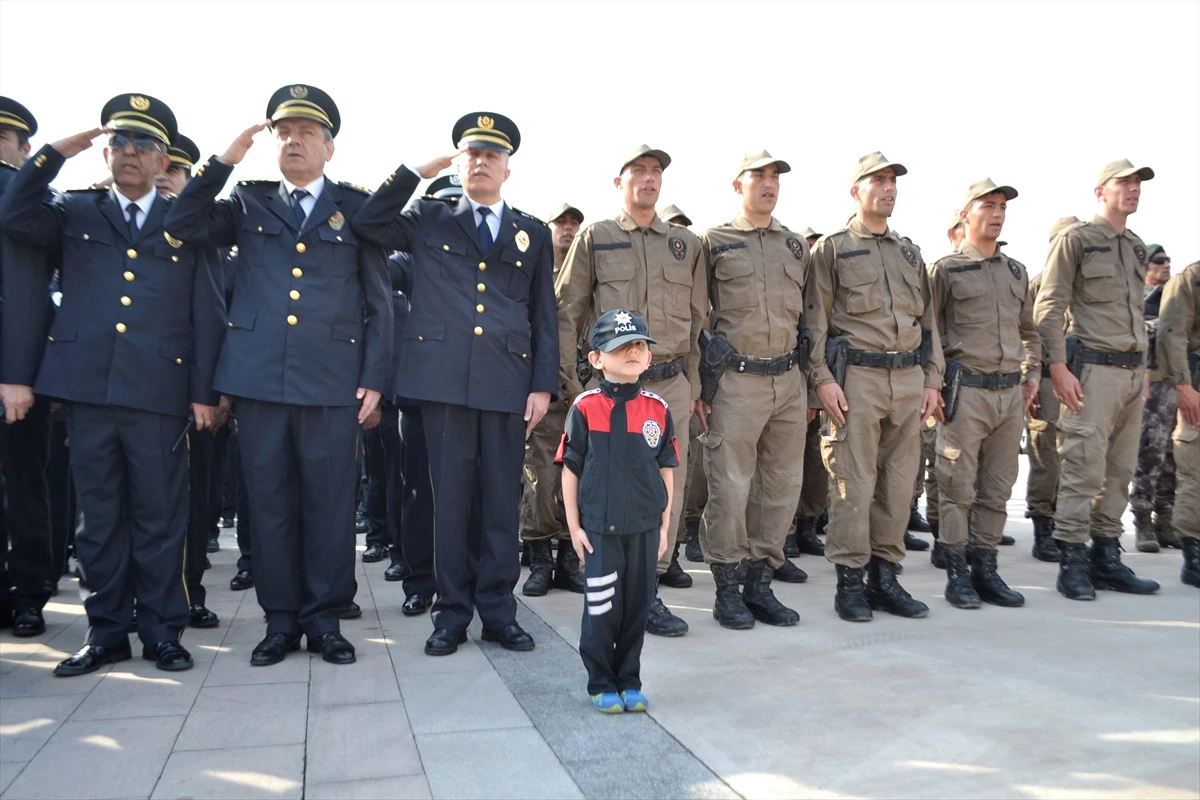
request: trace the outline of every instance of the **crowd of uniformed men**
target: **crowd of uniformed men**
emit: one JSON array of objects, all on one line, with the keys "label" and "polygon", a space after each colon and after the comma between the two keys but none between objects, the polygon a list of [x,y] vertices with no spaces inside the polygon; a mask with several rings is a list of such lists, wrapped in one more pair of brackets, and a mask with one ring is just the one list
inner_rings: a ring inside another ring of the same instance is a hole
[{"label": "crowd of uniformed men", "polygon": [[[946,571],[945,599],[956,608],[1024,604],[997,571],[1023,431],[1027,430],[1034,558],[1058,563],[1057,590],[1069,599],[1094,600],[1096,588],[1150,595],[1160,588],[1122,564],[1119,538],[1132,480],[1137,549],[1182,548],[1182,582],[1200,587],[1200,263],[1171,276],[1169,255],[1126,227],[1154,170],[1122,160],[1105,164],[1095,181],[1096,216],[1055,222],[1045,269],[1032,279],[1000,240],[1013,186],[972,182],[947,225],[951,253],[927,264],[916,244],[888,227],[905,167],[875,151],[859,159],[847,181],[856,212],[839,231],[792,231],[772,215],[791,165],[761,149],[730,165],[730,221],[697,234],[678,206],[658,210],[669,154],[645,145],[612,158],[619,213],[584,227],[584,213],[564,202],[542,221],[505,203],[500,192],[522,139],[515,123],[499,113],[471,112],[454,124],[449,154],[393,172],[375,192],[325,177],[342,119],[332,97],[299,83],[274,92],[260,121],[205,163],[164,102],[143,93],[118,94],[102,108],[100,126],[32,150],[38,123],[22,104],[0,97],[1,394],[4,497],[0,622],[21,637],[44,633],[43,611],[73,551],[89,626],[84,647],[55,670],[73,676],[131,657],[129,633],[137,633],[145,658],[170,671],[192,667],[181,631],[220,624],[206,605],[202,578],[219,529],[236,524],[240,556],[231,589],[255,588],[266,626],[250,663],[276,664],[301,645],[338,665],[356,659],[338,624],[362,612],[355,603],[355,529],[367,533],[364,562],[390,561],[384,577],[403,582],[405,616],[434,612],[426,654],[453,654],[477,611],[485,639],[522,652],[536,645],[515,620],[520,561],[530,566],[523,594],[586,589],[562,514],[557,449],[569,403],[598,378],[587,367],[585,336],[600,313],[622,307],[644,318],[655,341],[643,388],[665,398],[680,435],[671,520],[678,539],[658,564],[660,586],[691,587],[678,558],[707,563],[715,579],[714,619],[728,629],[799,622],[771,591],[773,581],[805,582],[794,556],[823,554],[837,570],[836,611],[844,620],[868,621],[876,609],[911,618],[929,613],[897,580],[906,551],[930,548],[908,530],[933,534],[932,563]],[[60,192],[49,186],[66,161],[101,141],[110,175],[90,188]],[[262,130],[274,141],[280,178],[239,181],[224,199],[218,195]],[[655,597],[646,630],[677,637],[689,628]]]}]

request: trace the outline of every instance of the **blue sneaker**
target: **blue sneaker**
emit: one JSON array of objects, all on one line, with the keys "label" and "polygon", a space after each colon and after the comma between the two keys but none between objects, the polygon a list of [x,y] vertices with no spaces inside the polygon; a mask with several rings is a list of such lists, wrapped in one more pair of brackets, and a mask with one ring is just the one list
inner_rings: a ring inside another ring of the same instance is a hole
[{"label": "blue sneaker", "polygon": [[618,714],[625,711],[625,706],[620,695],[615,692],[606,692],[592,695],[591,699],[595,708],[602,713],[611,714]]},{"label": "blue sneaker", "polygon": [[628,689],[620,693],[620,697],[624,705],[625,710],[631,712],[643,712],[647,710],[648,704],[647,698],[638,689]]}]

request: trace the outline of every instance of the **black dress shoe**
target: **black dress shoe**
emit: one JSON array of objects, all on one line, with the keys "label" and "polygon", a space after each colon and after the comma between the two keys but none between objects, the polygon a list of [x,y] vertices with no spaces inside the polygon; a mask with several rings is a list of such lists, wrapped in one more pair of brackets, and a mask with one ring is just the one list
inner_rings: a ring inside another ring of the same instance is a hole
[{"label": "black dress shoe", "polygon": [[221,528],[227,529],[235,527],[235,521],[234,517],[230,517],[222,517],[219,524]]},{"label": "black dress shoe", "polygon": [[203,566],[204,570],[211,569],[212,565],[210,560],[206,554],[204,560]]},{"label": "black dress shoe", "polygon": [[402,606],[402,614],[406,616],[415,616],[423,614],[432,604],[432,598],[417,592],[407,596]]},{"label": "black dress shoe", "polygon": [[230,589],[234,591],[239,591],[248,589],[254,586],[253,572],[250,570],[239,570],[230,581]]},{"label": "black dress shoe", "polygon": [[375,563],[384,560],[388,555],[388,549],[387,545],[376,543],[368,543],[362,555],[362,561],[365,563]]},{"label": "black dress shoe", "polygon": [[427,640],[424,647],[424,652],[431,656],[443,656],[452,654],[456,652],[459,644],[467,642],[467,635],[465,631],[460,632],[456,635],[445,629],[437,628]]},{"label": "black dress shoe", "polygon": [[220,548],[219,538],[215,537],[208,537],[206,544],[206,552],[211,553],[218,552]]},{"label": "black dress shoe", "polygon": [[903,541],[906,551],[924,551],[930,549],[930,544],[926,541],[915,536],[908,532],[905,532]]},{"label": "black dress shoe", "polygon": [[406,567],[403,562],[390,564],[385,570],[384,575],[385,581],[394,582],[403,580],[405,576]]},{"label": "black dress shoe", "polygon": [[485,627],[482,632],[482,640],[487,641],[496,641],[506,650],[521,652],[532,651],[535,647],[535,643],[532,637],[515,622],[498,629],[490,629]]},{"label": "black dress shoe", "polygon": [[324,661],[334,664],[350,664],[356,662],[355,648],[340,633],[330,632],[314,638],[310,634],[307,638],[307,650],[311,653],[320,653]]},{"label": "black dress shoe", "polygon": [[1015,540],[1012,536],[1007,534],[1003,534],[999,543],[1000,545],[1007,546],[1011,546],[1015,545]]},{"label": "black dress shoe", "polygon": [[333,613],[340,619],[347,620],[360,618],[362,615],[362,609],[358,604],[352,601],[347,605],[333,609]]},{"label": "black dress shoe", "polygon": [[254,648],[250,662],[252,666],[268,666],[281,662],[289,652],[296,652],[299,648],[299,637],[276,633],[268,633],[266,637]]},{"label": "black dress shoe", "polygon": [[41,609],[28,609],[17,614],[12,623],[12,631],[15,636],[22,637],[30,637],[39,635],[45,632],[46,628],[43,615]]},{"label": "black dress shoe", "polygon": [[87,674],[95,671],[104,665],[129,660],[132,656],[130,648],[116,649],[92,644],[88,644],[71,657],[59,663],[53,672],[57,676],[73,676]]},{"label": "black dress shoe", "polygon": [[191,655],[177,640],[167,640],[143,647],[143,659],[153,661],[158,669],[168,671],[180,671],[191,669],[194,665]]},{"label": "black dress shoe", "polygon": [[194,628],[212,628],[219,626],[219,617],[213,612],[200,604],[195,604],[190,607],[188,626]]}]

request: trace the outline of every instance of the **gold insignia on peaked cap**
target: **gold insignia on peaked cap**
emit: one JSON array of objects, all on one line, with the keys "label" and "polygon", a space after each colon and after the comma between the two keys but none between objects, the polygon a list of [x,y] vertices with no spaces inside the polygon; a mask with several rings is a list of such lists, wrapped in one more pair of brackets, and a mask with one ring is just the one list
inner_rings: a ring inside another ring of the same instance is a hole
[{"label": "gold insignia on peaked cap", "polygon": [[530,245],[530,238],[527,232],[523,230],[519,230],[515,237],[515,242],[518,248],[522,252],[526,252]]},{"label": "gold insignia on peaked cap", "polygon": [[267,106],[266,115],[273,123],[285,119],[309,119],[317,121],[328,129],[335,138],[340,130],[340,115],[336,104],[330,96],[318,87],[302,84],[294,84],[279,88],[271,97]]},{"label": "gold insignia on peaked cap", "polygon": [[519,130],[514,122],[504,115],[493,112],[472,112],[461,117],[452,128],[452,141],[455,147],[464,147],[490,149],[512,154],[516,152],[520,144],[521,138]]},{"label": "gold insignia on peaked cap", "polygon": [[125,93],[112,98],[102,108],[100,116],[101,125],[112,129],[155,138],[169,146],[178,134],[176,119],[170,108],[163,102],[151,96],[138,93]]},{"label": "gold insignia on peaked cap", "polygon": [[477,123],[480,128],[489,129],[494,128],[494,121],[491,116],[482,115],[477,118]]},{"label": "gold insignia on peaked cap", "polygon": [[303,85],[294,85],[288,90],[292,98],[301,99],[307,98],[308,94],[308,88]]},{"label": "gold insignia on peaked cap", "polygon": [[135,95],[130,98],[130,106],[134,109],[142,112],[147,111],[150,107],[151,103],[145,96]]}]

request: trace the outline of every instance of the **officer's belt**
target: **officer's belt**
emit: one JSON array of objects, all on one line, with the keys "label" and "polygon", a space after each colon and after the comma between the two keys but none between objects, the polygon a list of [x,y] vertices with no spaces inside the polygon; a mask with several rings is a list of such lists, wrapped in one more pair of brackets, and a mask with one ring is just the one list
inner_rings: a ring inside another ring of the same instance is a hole
[{"label": "officer's belt", "polygon": [[1095,350],[1081,346],[1082,356],[1082,363],[1127,368],[1135,368],[1141,366],[1143,362],[1143,356],[1142,352],[1123,353]]},{"label": "officer's belt", "polygon": [[657,364],[652,364],[642,375],[642,381],[648,383],[666,380],[674,377],[683,371],[684,363],[684,357],[680,356],[670,361]]},{"label": "officer's belt", "polygon": [[902,369],[920,364],[920,350],[888,352],[878,352],[850,349],[848,353],[847,363],[850,365],[890,369]]},{"label": "officer's belt", "polygon": [[727,367],[738,372],[761,376],[778,376],[786,373],[800,364],[799,350],[795,350],[789,353],[773,358],[761,358],[734,353],[727,359]]},{"label": "officer's belt", "polygon": [[1011,388],[1019,385],[1021,381],[1021,372],[985,375],[973,373],[963,370],[960,375],[959,382],[963,386],[993,390],[1001,390]]}]

